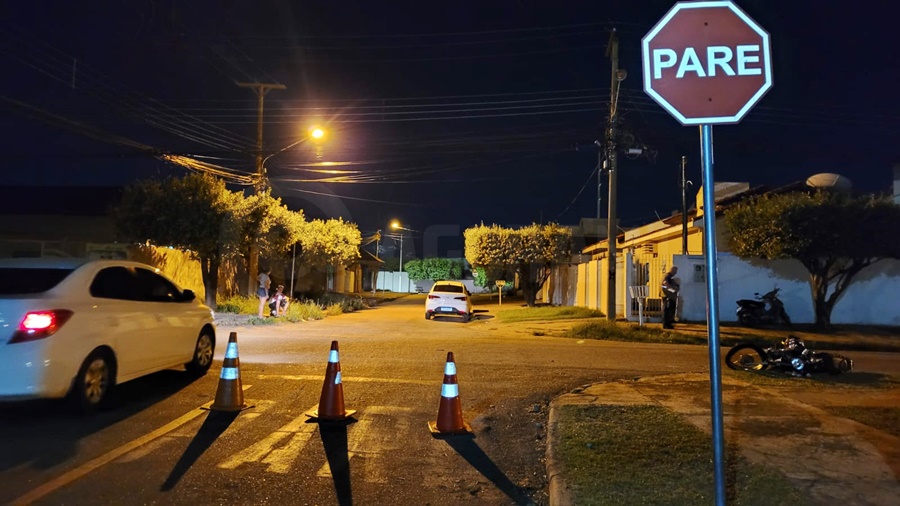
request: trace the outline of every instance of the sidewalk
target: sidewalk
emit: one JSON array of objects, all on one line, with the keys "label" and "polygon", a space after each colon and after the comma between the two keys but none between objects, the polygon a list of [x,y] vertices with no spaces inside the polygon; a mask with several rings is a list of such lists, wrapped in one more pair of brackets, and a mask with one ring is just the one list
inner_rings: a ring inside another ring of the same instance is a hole
[{"label": "sidewalk", "polygon": [[[900,438],[848,419],[830,415],[827,411],[795,399],[810,392],[801,385],[791,391],[784,388],[770,389],[723,376],[723,411],[726,444],[739,446],[742,455],[751,461],[778,469],[814,504],[894,505],[900,495]],[[547,468],[550,485],[550,505],[579,504],[578,491],[566,482],[566,463],[559,460],[554,446],[558,444],[560,427],[557,408],[567,404],[658,405],[670,410],[707,433],[711,433],[709,377],[701,374],[678,374],[591,385],[560,396],[551,403],[548,432]],[[881,405],[896,408],[898,397],[896,389],[868,390],[859,396],[845,390],[832,391],[819,389],[815,392],[819,406]],[[785,434],[784,427],[797,427],[796,432]],[[773,434],[772,427],[781,429]]]}]

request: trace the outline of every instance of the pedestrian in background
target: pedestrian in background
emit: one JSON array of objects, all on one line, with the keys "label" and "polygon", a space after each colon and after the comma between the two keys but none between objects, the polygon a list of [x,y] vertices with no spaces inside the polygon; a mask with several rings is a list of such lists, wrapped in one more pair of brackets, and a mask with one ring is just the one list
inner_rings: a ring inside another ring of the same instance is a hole
[{"label": "pedestrian in background", "polygon": [[275,292],[272,296],[269,301],[270,315],[277,317],[285,316],[288,306],[288,297],[283,293],[284,285],[278,285]]},{"label": "pedestrian in background", "polygon": [[258,318],[264,318],[264,310],[266,306],[266,303],[269,297],[269,293],[271,282],[270,274],[272,268],[268,268],[261,271],[258,277],[258,282],[257,295],[259,298]]},{"label": "pedestrian in background", "polygon": [[662,289],[664,301],[663,328],[668,329],[674,328],[678,296],[680,289],[680,285],[675,277],[679,269],[674,265],[665,275],[662,282]]}]

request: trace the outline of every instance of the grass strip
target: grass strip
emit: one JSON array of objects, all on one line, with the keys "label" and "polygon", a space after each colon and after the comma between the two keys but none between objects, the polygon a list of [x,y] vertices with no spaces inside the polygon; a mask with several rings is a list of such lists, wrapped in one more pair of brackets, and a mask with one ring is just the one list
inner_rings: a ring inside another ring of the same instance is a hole
[{"label": "grass strip", "polygon": [[872,407],[852,406],[828,407],[826,410],[835,415],[853,420],[900,438],[900,407]]},{"label": "grass strip", "polygon": [[[715,495],[712,458],[711,437],[667,410],[658,406],[564,405],[558,408],[558,445],[556,454],[567,482],[574,492],[574,503],[581,505],[686,505],[713,504]],[[726,497],[728,505],[805,505],[803,495],[777,470],[754,464],[741,457],[731,448],[726,453]]]},{"label": "grass strip", "polygon": [[[693,344],[708,345],[708,339],[706,335],[678,332],[678,330],[667,330],[655,325],[647,325],[641,326],[635,323],[621,323],[598,319],[575,324],[568,333],[568,337],[584,339],[653,343],[680,344]],[[831,340],[820,340],[804,338],[806,346],[817,351],[838,350],[900,352],[900,344],[867,341],[859,338],[847,338]],[[729,347],[744,342],[751,342],[763,348],[776,344],[781,338],[765,337],[748,332],[735,335],[720,335],[720,345]],[[783,338],[790,334],[790,330],[785,330]]]},{"label": "grass strip", "polygon": [[540,320],[545,321],[549,320],[570,319],[597,318],[604,316],[601,311],[581,307],[567,306],[545,306],[543,307],[531,307],[502,310],[498,311],[497,318],[506,323]]}]

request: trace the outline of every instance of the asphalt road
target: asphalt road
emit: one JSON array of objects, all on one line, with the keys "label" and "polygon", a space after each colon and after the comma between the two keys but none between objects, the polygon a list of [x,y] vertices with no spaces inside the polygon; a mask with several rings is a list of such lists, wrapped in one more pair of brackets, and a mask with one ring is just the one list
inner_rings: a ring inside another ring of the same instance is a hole
[{"label": "asphalt road", "polygon": [[[31,502],[38,504],[446,504],[546,504],[547,485],[544,464],[547,405],[554,396],[586,383],[656,374],[707,371],[707,351],[704,347],[600,342],[540,336],[529,324],[501,326],[493,319],[494,305],[467,324],[447,316],[425,321],[422,297],[409,297],[372,309],[312,322],[289,325],[218,328],[217,361],[208,375],[193,382],[179,371],[167,371],[120,386],[110,409],[87,418],[66,414],[58,403],[39,402],[0,406],[0,503]],[[464,418],[475,428],[475,437],[433,438],[425,423],[436,418],[447,351],[455,353]],[[357,410],[354,423],[328,426],[308,423],[304,413],[318,404],[331,341],[338,340],[346,408]],[[253,407],[233,416],[199,409],[214,399],[228,332],[237,331],[245,402]],[[896,360],[866,353],[871,369],[896,368]]]}]

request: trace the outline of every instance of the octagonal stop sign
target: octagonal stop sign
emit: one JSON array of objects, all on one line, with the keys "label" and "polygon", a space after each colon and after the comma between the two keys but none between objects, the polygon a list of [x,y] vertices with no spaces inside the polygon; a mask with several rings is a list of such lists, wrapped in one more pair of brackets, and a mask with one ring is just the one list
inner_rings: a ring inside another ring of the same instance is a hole
[{"label": "octagonal stop sign", "polygon": [[678,2],[642,40],[643,79],[645,92],[684,125],[738,123],[772,86],[770,41],[768,33],[732,2],[724,1]]}]

